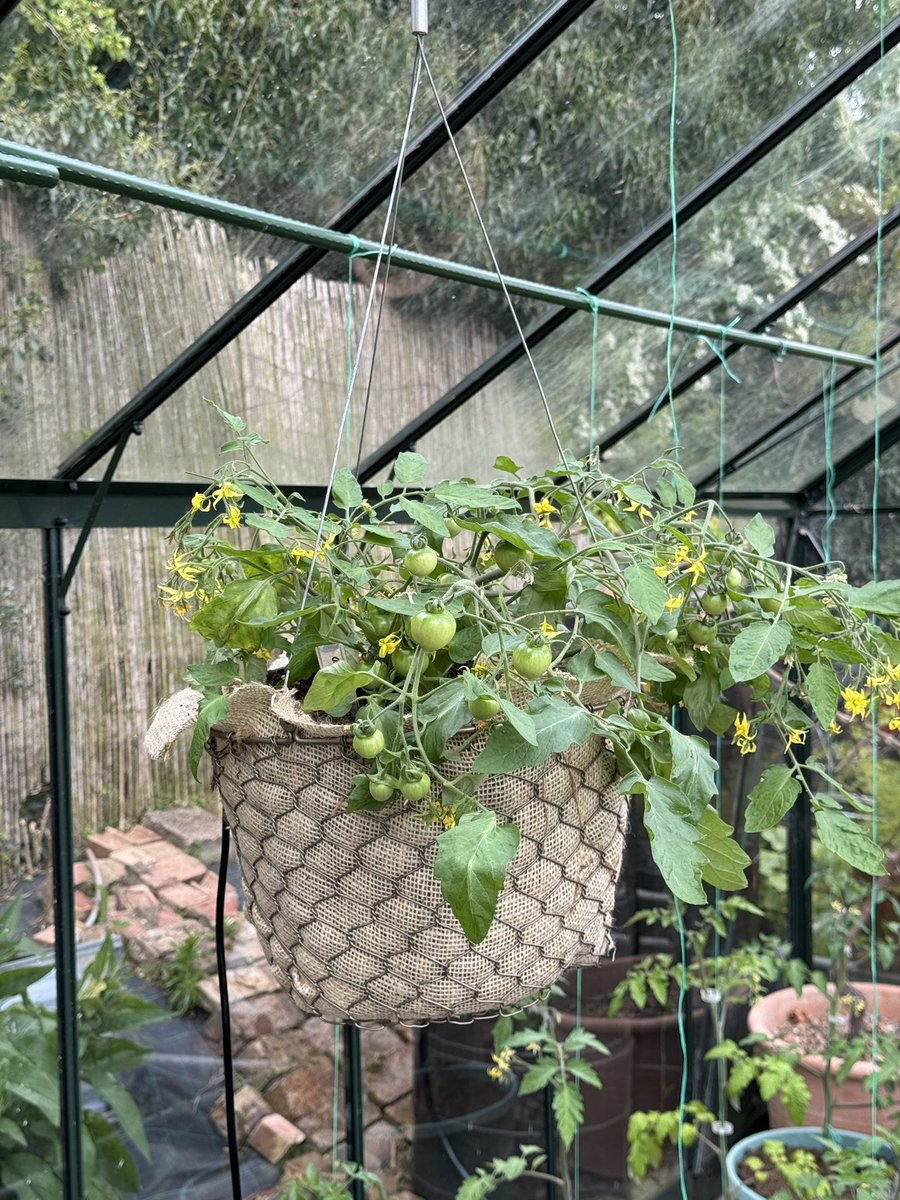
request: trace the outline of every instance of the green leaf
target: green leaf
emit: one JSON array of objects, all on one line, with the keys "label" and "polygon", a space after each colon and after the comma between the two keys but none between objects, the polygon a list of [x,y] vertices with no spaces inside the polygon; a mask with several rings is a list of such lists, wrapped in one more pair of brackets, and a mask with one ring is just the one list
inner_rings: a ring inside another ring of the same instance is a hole
[{"label": "green leaf", "polygon": [[438,837],[434,868],[434,875],[441,885],[442,894],[472,944],[478,944],[487,936],[505,878],[507,867],[518,849],[520,838],[519,830],[511,824],[498,827],[495,812],[479,811],[463,816],[458,825],[447,830]]},{"label": "green leaf", "polygon": [[10,1142],[23,1148],[27,1146],[27,1140],[24,1134],[18,1125],[13,1121],[7,1118],[0,1116],[0,1138],[5,1139]]},{"label": "green leaf", "polygon": [[205,692],[226,686],[239,676],[239,670],[235,663],[228,661],[223,662],[192,664],[188,666],[185,673],[185,681],[197,689]]},{"label": "green leaf", "polygon": [[635,482],[625,484],[620,484],[620,491],[630,500],[642,506],[649,507],[654,504],[654,498],[650,492],[642,485]]},{"label": "green leaf", "polygon": [[332,493],[336,502],[341,508],[348,509],[359,507],[363,502],[363,494],[359,483],[352,471],[344,467],[337,470],[335,474],[332,486]]},{"label": "green leaf", "polygon": [[15,966],[0,970],[0,1000],[15,996],[23,996],[30,985],[45,977],[53,968],[49,965],[41,966]]},{"label": "green leaf", "polygon": [[627,585],[626,598],[632,606],[648,618],[651,624],[655,624],[663,614],[668,596],[665,586],[651,568],[637,563],[633,563],[624,570],[624,577]]},{"label": "green leaf", "polygon": [[652,654],[646,653],[641,656],[639,673],[642,681],[665,682],[676,679],[676,674],[654,658]]},{"label": "green leaf", "polygon": [[720,818],[712,807],[708,807],[701,817],[698,828],[700,835],[697,845],[708,860],[702,869],[702,877],[705,882],[721,890],[736,891],[747,886],[745,870],[752,860],[732,838],[733,828]]},{"label": "green leaf", "polygon": [[845,585],[839,591],[851,606],[865,611],[870,614],[891,617],[900,616],[900,581],[896,580],[871,581],[859,588]]},{"label": "green leaf", "polygon": [[472,662],[481,650],[482,640],[482,632],[478,625],[458,627],[457,631],[447,648],[447,652],[451,660],[455,663],[467,663]]},{"label": "green leaf", "polygon": [[602,1088],[602,1083],[594,1067],[583,1059],[572,1059],[568,1063],[566,1068],[569,1074],[574,1076],[583,1082],[597,1088]]},{"label": "green leaf", "polygon": [[227,716],[229,704],[227,697],[219,695],[212,695],[203,697],[199,706],[197,719],[193,730],[189,753],[189,764],[192,775],[197,780],[200,762],[212,727]]},{"label": "green leaf", "polygon": [[423,746],[429,761],[436,763],[444,759],[445,742],[472,720],[465,702],[463,679],[452,679],[427,694],[417,707],[417,717],[420,727]]},{"label": "green leaf", "polygon": [[380,610],[392,613],[398,613],[405,616],[412,616],[420,606],[404,595],[392,597],[378,597],[370,594],[365,597],[367,604]]},{"label": "green leaf", "polygon": [[431,494],[437,499],[446,503],[452,507],[461,507],[469,509],[485,509],[490,510],[519,508],[519,502],[514,498],[502,495],[490,488],[466,483],[442,481],[431,489]]},{"label": "green leaf", "polygon": [[552,1107],[560,1138],[567,1149],[570,1147],[583,1120],[584,1113],[582,1096],[576,1084],[568,1083],[554,1090]]},{"label": "green leaf", "polygon": [[514,702],[499,696],[494,696],[499,702],[503,713],[516,731],[527,743],[534,746],[538,745],[537,731],[535,725],[534,718],[528,713],[519,708]]},{"label": "green leaf", "polygon": [[765,557],[771,557],[774,551],[775,541],[775,531],[758,512],[748,523],[743,532],[743,536],[753,549]]},{"label": "green leaf", "polygon": [[841,811],[832,809],[820,809],[815,812],[815,819],[818,835],[826,848],[852,866],[865,873],[876,876],[884,874],[884,851],[869,837],[863,826]]},{"label": "green leaf", "polygon": [[516,475],[522,468],[518,465],[510,458],[504,455],[500,455],[495,460],[493,464],[493,469]]},{"label": "green leaf", "polygon": [[790,645],[791,638],[789,628],[785,624],[759,621],[746,626],[737,636],[731,646],[729,657],[729,669],[735,682],[743,682],[758,676],[779,661]]},{"label": "green leaf", "polygon": [[607,677],[614,687],[629,691],[636,692],[640,690],[636,681],[618,657],[610,651],[600,650],[593,653],[593,666],[600,674],[592,677]]},{"label": "green leaf", "polygon": [[548,1085],[559,1070],[559,1063],[552,1061],[544,1061],[530,1066],[522,1078],[519,1085],[519,1095],[524,1096],[541,1090]]},{"label": "green leaf", "polygon": [[410,498],[404,498],[398,500],[392,507],[391,512],[402,511],[406,512],[410,518],[424,528],[442,538],[449,537],[449,531],[442,513],[435,507]]},{"label": "green leaf", "polygon": [[125,1135],[136,1147],[145,1158],[149,1160],[150,1152],[140,1113],[128,1090],[111,1075],[106,1072],[86,1071],[87,1080],[101,1098],[107,1103]]},{"label": "green leaf", "polygon": [[683,801],[679,790],[665,780],[652,777],[645,781],[646,794],[645,801],[644,822],[651,837],[651,851],[669,890],[687,904],[705,904],[706,894],[701,883],[702,871],[707,862],[705,855],[699,845],[700,834],[682,811]]},{"label": "green leaf", "polygon": [[681,734],[671,724],[667,727],[672,755],[672,766],[671,781],[680,787],[692,815],[696,819],[703,812],[710,797],[717,792],[716,776],[717,764],[710,754],[706,741],[699,737]]},{"label": "green leaf", "polygon": [[395,481],[402,486],[419,483],[425,479],[427,472],[427,461],[418,453],[407,451],[401,451],[395,460],[393,473]]},{"label": "green leaf", "polygon": [[267,619],[276,617],[280,609],[276,590],[269,581],[257,579],[239,579],[228,584],[222,592],[196,612],[188,625],[192,630],[220,645],[252,652],[260,648],[260,629],[246,624],[250,619]]},{"label": "green leaf", "polygon": [[713,733],[719,736],[724,736],[732,727],[738,711],[729,705],[717,703],[713,707],[707,722],[707,728]]},{"label": "green leaf", "polygon": [[541,765],[552,753],[560,753],[573,744],[581,744],[593,733],[594,725],[591,714],[580,708],[573,707],[560,697],[543,695],[535,698],[528,707],[534,724],[535,744],[529,744],[510,723],[505,723],[491,733],[483,749],[473,763],[473,771],[484,774],[503,774],[525,766]]},{"label": "green leaf", "polygon": [[335,709],[369,679],[366,672],[360,672],[354,664],[342,659],[319,670],[315,676],[303,702],[304,711],[309,712],[323,711],[329,712]]},{"label": "green leaf", "polygon": [[714,664],[704,658],[702,669],[693,681],[685,686],[683,694],[684,703],[692,724],[699,730],[705,729],[716,704],[720,700],[721,691],[718,673]]},{"label": "green leaf", "polygon": [[789,767],[783,764],[778,764],[766,769],[759,781],[749,794],[749,802],[745,819],[745,828],[748,833],[760,832],[777,826],[792,806],[801,790],[801,785]]},{"label": "green leaf", "polygon": [[807,674],[806,685],[810,704],[821,726],[825,729],[834,720],[840,693],[840,685],[833,669],[817,661],[810,668]]},{"label": "green leaf", "polygon": [[460,524],[467,528],[475,528],[491,533],[521,550],[531,550],[537,558],[553,560],[560,558],[560,545],[556,534],[551,530],[541,527],[537,522],[518,513],[501,513],[484,520],[470,521],[463,517],[459,518]]},{"label": "green leaf", "polygon": [[243,433],[246,429],[246,421],[240,417],[230,413],[222,408],[212,400],[207,399],[206,403],[215,410],[221,418],[231,429],[237,433]]},{"label": "green leaf", "polygon": [[96,1152],[96,1170],[98,1175],[113,1188],[117,1195],[127,1194],[139,1191],[140,1181],[134,1161],[117,1131],[111,1123],[99,1113],[85,1109],[82,1118],[85,1126],[93,1138]]}]

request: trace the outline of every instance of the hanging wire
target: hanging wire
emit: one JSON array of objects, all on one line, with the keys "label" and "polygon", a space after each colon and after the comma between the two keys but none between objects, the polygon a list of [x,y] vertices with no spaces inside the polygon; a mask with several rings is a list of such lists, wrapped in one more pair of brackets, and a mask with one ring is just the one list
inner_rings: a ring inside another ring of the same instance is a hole
[{"label": "hanging wire", "polygon": [[827,562],[831,562],[831,532],[836,519],[837,509],[834,493],[835,469],[833,458],[833,426],[835,402],[836,364],[832,363],[830,377],[827,366],[823,366],[822,371],[823,424],[825,468],[825,504],[826,514],[822,532],[824,556]]},{"label": "hanging wire", "polygon": [[597,440],[596,420],[597,376],[598,361],[599,303],[598,297],[584,288],[580,287],[575,290],[586,297],[591,306],[592,318],[591,357],[591,371],[588,420],[589,432],[588,444],[592,452]]},{"label": "hanging wire", "polygon": [[[570,465],[557,430],[546,393],[539,375],[526,337],[513,303],[484,222],[473,189],[447,118],[446,113],[427,60],[421,35],[416,36],[425,71],[468,195],[472,208],[501,290],[538,390],[548,424],[562,464],[566,466]],[[587,527],[590,528],[590,521],[580,493],[576,490],[576,497]]]},{"label": "hanging wire", "polygon": [[[421,77],[422,61],[422,37],[416,36],[417,45],[405,124],[386,215],[369,290],[356,353],[348,381],[346,397],[339,424],[319,521],[317,527],[312,554],[313,562],[322,543],[325,522],[344,437],[344,431],[350,415],[353,393],[359,373],[382,263],[386,256],[389,265],[394,246],[387,239],[397,217],[395,212],[402,181],[413,115]],[[305,609],[313,576],[311,569],[307,575],[299,608]],[[374,363],[377,347],[377,336],[373,339],[372,358]]]},{"label": "hanging wire", "polygon": [[333,1081],[332,1126],[332,1145],[331,1168],[332,1174],[336,1174],[338,1159],[339,1101],[342,1041],[341,1034],[341,1026],[337,1024],[334,1027],[334,1035],[333,1056],[334,1060]]}]

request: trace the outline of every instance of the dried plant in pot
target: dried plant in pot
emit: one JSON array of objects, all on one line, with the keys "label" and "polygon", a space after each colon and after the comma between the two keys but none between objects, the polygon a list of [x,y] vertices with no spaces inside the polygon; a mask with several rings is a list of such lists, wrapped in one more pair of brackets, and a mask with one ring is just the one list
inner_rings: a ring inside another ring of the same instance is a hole
[{"label": "dried plant in pot", "polygon": [[[866,615],[900,607],[896,592],[850,588],[837,572],[796,570],[773,561],[774,532],[759,516],[738,532],[711,501],[695,507],[694,489],[676,465],[664,458],[625,480],[611,479],[596,461],[569,460],[529,478],[509,458],[497,458],[498,478],[483,485],[464,479],[426,485],[427,465],[417,453],[400,454],[392,478],[366,497],[350,470],[337,471],[325,511],[316,515],[272,483],[258,456],[261,438],[223,412],[234,433],[223,466],[175,529],[162,600],[208,643],[205,660],[187,667],[188,688],[160,710],[148,740],[151,753],[163,754],[179,728],[194,724],[190,755],[195,769],[208,745],[241,861],[251,915],[277,976],[300,1006],[331,1019],[420,1021],[498,1012],[551,983],[567,966],[594,961],[605,952],[629,794],[640,794],[655,858],[672,893],[688,903],[705,902],[704,885],[738,890],[747,859],[714,809],[715,765],[704,738],[683,734],[667,719],[673,705],[684,705],[696,728],[732,735],[744,754],[753,752],[759,723],[771,724],[785,741],[787,762],[766,772],[750,807],[759,828],[778,821],[802,789],[802,775],[791,750],[813,723],[796,699],[808,695],[817,716],[831,724],[840,696],[862,673],[889,669],[900,645]],[[879,853],[838,805],[815,799],[820,837],[877,871]],[[721,702],[724,688],[750,680],[760,711],[740,714]],[[767,670],[782,658],[792,665],[772,687]],[[852,674],[838,680],[846,657]]]}]

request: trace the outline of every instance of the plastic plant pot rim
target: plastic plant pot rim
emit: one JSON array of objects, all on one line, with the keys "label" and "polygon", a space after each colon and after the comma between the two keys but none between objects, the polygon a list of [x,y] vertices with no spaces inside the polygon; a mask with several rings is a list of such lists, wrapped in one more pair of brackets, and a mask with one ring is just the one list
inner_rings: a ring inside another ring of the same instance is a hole
[{"label": "plastic plant pot rim", "polygon": [[[813,1149],[819,1146],[824,1135],[821,1126],[807,1126],[773,1129],[750,1135],[735,1143],[728,1152],[726,1158],[726,1168],[729,1184],[735,1200],[760,1200],[760,1194],[740,1179],[737,1168],[746,1156],[757,1150],[767,1141],[779,1141],[788,1146]],[[869,1135],[838,1129],[833,1131],[833,1139],[842,1146],[850,1146],[871,1140]],[[882,1142],[878,1151],[879,1156],[884,1157],[887,1161],[896,1163],[896,1158],[888,1143]]]}]

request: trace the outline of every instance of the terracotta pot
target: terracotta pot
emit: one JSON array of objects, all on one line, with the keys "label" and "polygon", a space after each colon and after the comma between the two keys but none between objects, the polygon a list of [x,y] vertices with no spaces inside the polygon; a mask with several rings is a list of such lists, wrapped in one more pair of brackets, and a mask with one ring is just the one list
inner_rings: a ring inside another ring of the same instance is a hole
[{"label": "terracotta pot", "polygon": [[[774,1039],[775,1032],[789,1020],[792,1011],[802,1009],[814,1020],[828,1017],[829,999],[813,985],[805,985],[800,996],[791,988],[778,990],[765,997],[751,1008],[747,1018],[750,1033],[763,1034],[767,1041],[759,1045],[768,1049],[775,1049],[785,1044]],[[854,1064],[847,1079],[839,1084],[833,1077],[841,1065],[841,1060],[835,1059],[831,1063],[832,1073],[831,1090],[833,1110],[832,1125],[852,1132],[869,1133],[871,1129],[871,1098],[863,1083],[872,1073],[872,1064],[864,1061]],[[810,1090],[811,1100],[805,1119],[811,1124],[823,1125],[825,1104],[823,1082],[827,1062],[822,1056],[811,1054],[801,1058],[797,1065]],[[878,984],[877,989],[877,1007],[879,1016],[893,1021],[900,1020],[900,985]],[[791,1126],[791,1121],[777,1097],[767,1102],[771,1126]],[[871,984],[853,982],[853,988],[865,998],[868,1013],[872,1010],[873,988]],[[887,1125],[900,1111],[899,1104],[879,1111],[878,1122]]]}]

